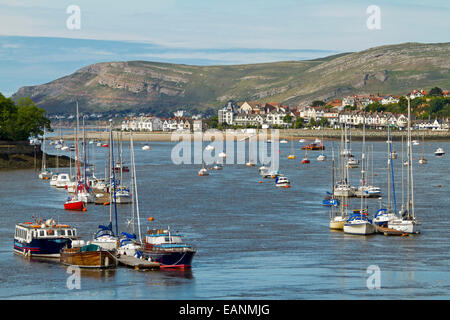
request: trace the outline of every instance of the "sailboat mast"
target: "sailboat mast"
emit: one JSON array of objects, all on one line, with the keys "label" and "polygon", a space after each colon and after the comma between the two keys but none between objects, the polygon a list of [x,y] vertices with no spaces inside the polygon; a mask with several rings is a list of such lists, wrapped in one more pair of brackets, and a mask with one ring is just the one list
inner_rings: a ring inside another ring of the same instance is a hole
[{"label": "sailboat mast", "polygon": [[136,213],[138,225],[138,227],[139,241],[142,242],[141,230],[140,223],[139,204],[138,197],[137,183],[136,176],[135,160],[134,153],[134,145],[132,135],[130,135],[130,141],[132,153],[131,151],[132,161],[132,163],[134,190],[136,202]]},{"label": "sailboat mast", "polygon": [[[412,146],[410,142],[409,144],[409,150],[410,148],[409,157],[409,164],[410,178],[411,198],[411,203],[410,207],[411,211],[411,217],[415,219],[414,200],[414,187],[413,176],[412,155]],[[411,123],[411,117],[410,113],[411,113],[410,103],[410,99],[408,99],[408,122],[409,140],[411,140],[411,127],[410,129]]]},{"label": "sailboat mast", "polygon": [[394,212],[397,212],[396,203],[395,186],[394,171],[394,167],[392,161],[392,141],[390,133],[390,126],[389,129],[389,142],[390,140],[389,147],[389,159],[391,166],[391,172],[390,170],[392,181],[393,198],[394,204]]},{"label": "sailboat mast", "polygon": [[46,128],[44,125],[43,141],[43,145],[42,152],[43,150],[42,158],[42,162],[41,166],[43,172],[44,171],[46,170],[46,145],[45,141],[46,135]]},{"label": "sailboat mast", "polygon": [[79,121],[78,102],[77,100],[76,105],[76,111],[77,115],[76,117],[77,119],[76,124],[77,122],[75,137],[76,156],[77,162],[77,168],[78,182],[80,182],[81,177],[79,161],[78,142],[78,135]]},{"label": "sailboat mast", "polygon": [[410,169],[409,169],[411,165],[411,142],[410,121],[410,99],[408,96],[408,117],[407,138],[407,159],[408,163],[407,184],[407,212],[409,218],[411,214],[410,199]]},{"label": "sailboat mast", "polygon": [[[116,189],[116,183],[114,166],[112,171],[113,189],[114,206],[115,216],[115,221],[116,235],[118,235],[118,231],[117,212],[117,208]],[[113,143],[114,145],[114,139],[112,139],[111,144],[112,142],[111,149],[111,160],[113,164],[115,163],[114,160],[114,148]]]},{"label": "sailboat mast", "polygon": [[362,216],[365,194],[365,173],[364,169],[365,157],[365,123],[363,126],[363,141],[362,146],[361,165],[361,181],[362,189],[361,187],[362,192],[361,197],[361,206],[360,210]]}]

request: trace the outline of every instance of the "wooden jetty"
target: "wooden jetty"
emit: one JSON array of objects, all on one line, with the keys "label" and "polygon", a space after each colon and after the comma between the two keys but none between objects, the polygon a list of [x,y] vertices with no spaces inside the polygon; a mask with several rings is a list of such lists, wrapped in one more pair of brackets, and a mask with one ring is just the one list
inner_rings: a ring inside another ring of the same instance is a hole
[{"label": "wooden jetty", "polygon": [[156,262],[152,262],[147,260],[139,259],[133,256],[121,255],[117,257],[117,258],[119,265],[123,265],[131,268],[138,269],[154,269],[152,270],[160,269],[160,264]]},{"label": "wooden jetty", "polygon": [[394,229],[375,225],[376,228],[378,232],[382,233],[386,236],[408,236],[408,233]]}]

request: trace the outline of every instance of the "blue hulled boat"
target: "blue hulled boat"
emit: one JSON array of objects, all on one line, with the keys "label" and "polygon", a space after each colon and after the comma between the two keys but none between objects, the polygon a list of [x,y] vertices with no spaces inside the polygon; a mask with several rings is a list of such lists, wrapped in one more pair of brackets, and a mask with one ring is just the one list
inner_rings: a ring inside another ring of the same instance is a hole
[{"label": "blue hulled boat", "polygon": [[51,219],[44,221],[28,222],[17,224],[15,229],[14,244],[14,252],[21,255],[31,257],[54,258],[59,258],[61,249],[71,246],[72,240],[76,239],[77,235],[76,229],[72,228],[67,225],[57,224]]},{"label": "blue hulled boat", "polygon": [[176,234],[171,234],[169,227],[167,230],[159,229],[150,229],[144,239],[144,249],[142,253],[143,257],[152,261],[160,263],[160,268],[190,268],[192,264],[192,261],[196,251],[192,245],[183,242],[180,235]]}]

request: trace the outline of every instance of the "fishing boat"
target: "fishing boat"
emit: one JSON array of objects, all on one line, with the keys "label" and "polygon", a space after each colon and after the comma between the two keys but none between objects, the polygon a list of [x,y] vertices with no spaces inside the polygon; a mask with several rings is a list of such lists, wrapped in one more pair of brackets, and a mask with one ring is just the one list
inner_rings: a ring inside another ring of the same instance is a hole
[{"label": "fishing boat", "polygon": [[184,243],[180,234],[173,234],[170,230],[170,226],[166,229],[149,229],[146,234],[144,241],[144,249],[142,253],[143,258],[151,261],[160,263],[160,268],[191,268],[193,258],[196,252],[195,248],[190,244]]},{"label": "fishing boat", "polygon": [[65,210],[78,211],[83,211],[85,210],[85,206],[83,201],[77,197],[68,197],[64,204],[64,208]]},{"label": "fishing boat", "polygon": [[52,219],[45,220],[39,219],[33,222],[18,223],[15,228],[14,243],[14,252],[22,255],[28,257],[55,258],[59,258],[61,249],[70,245],[72,240],[77,238],[77,230],[67,225],[58,224]]},{"label": "fishing boat", "polygon": [[316,143],[311,143],[306,145],[301,148],[303,150],[325,150],[325,146],[321,144],[323,143],[321,141],[320,144]]},{"label": "fishing boat", "polygon": [[109,268],[115,268],[117,265],[117,260],[113,253],[113,252],[103,249],[99,246],[94,244],[89,244],[81,247],[67,248],[63,248],[60,253],[60,262],[65,265],[76,266],[82,268],[98,268],[102,269]]},{"label": "fishing boat", "polygon": [[439,147],[440,148],[437,148],[435,152],[434,151],[435,156],[441,156],[445,155],[445,152],[443,148]]},{"label": "fishing boat", "polygon": [[290,182],[288,178],[284,176],[280,176],[276,178],[275,183],[276,187],[290,188]]}]

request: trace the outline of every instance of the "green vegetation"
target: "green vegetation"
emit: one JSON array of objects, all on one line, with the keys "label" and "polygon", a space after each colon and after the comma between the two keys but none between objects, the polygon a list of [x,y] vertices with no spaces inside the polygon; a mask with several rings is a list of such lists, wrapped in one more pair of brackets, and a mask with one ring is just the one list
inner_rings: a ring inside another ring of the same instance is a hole
[{"label": "green vegetation", "polygon": [[44,127],[50,129],[50,120],[45,117],[45,110],[38,108],[30,98],[20,98],[16,105],[11,98],[5,98],[0,92],[0,140],[15,141],[21,141],[26,140],[30,137],[36,137],[42,134]]},{"label": "green vegetation", "polygon": [[[411,100],[411,113],[418,119],[425,119],[446,118],[450,117],[450,97],[444,97],[442,95],[432,95],[431,90],[429,95],[423,97],[419,97]],[[387,112],[407,114],[407,99],[403,96],[399,98],[399,102],[386,105],[383,105],[378,102],[368,105],[365,109],[365,111],[376,112]]]}]

